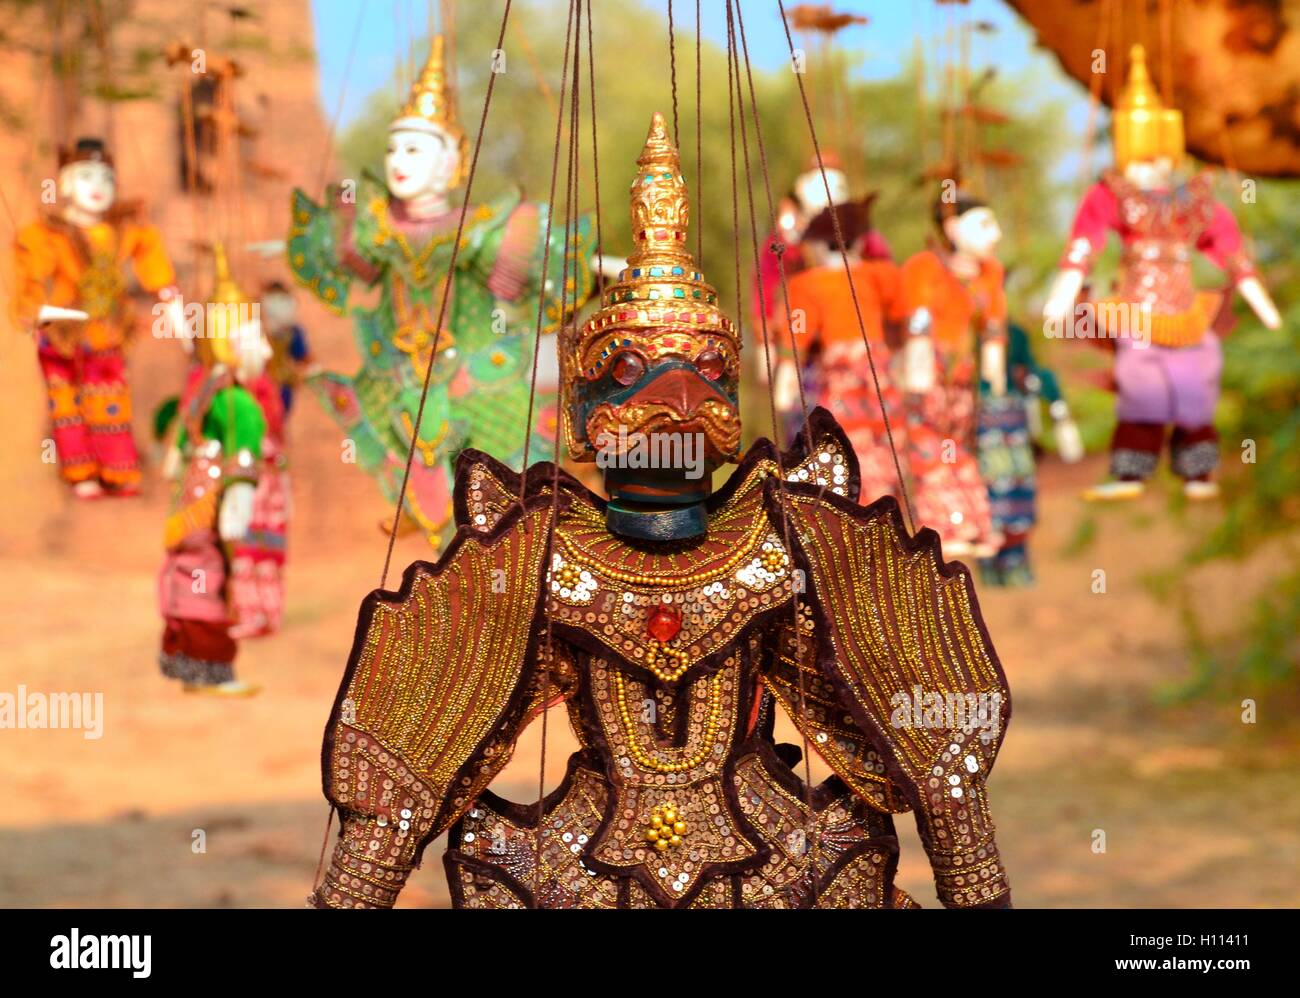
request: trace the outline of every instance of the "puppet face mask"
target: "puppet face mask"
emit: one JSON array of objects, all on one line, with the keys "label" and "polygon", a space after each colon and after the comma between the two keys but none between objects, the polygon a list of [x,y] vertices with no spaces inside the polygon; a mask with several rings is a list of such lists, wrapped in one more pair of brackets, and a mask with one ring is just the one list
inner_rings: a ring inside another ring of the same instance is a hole
[{"label": "puppet face mask", "polygon": [[62,197],[80,211],[89,214],[102,215],[113,205],[116,195],[115,175],[113,168],[102,162],[83,161],[70,164],[61,171],[59,189]]},{"label": "puppet face mask", "polygon": [[247,383],[259,377],[263,374],[272,355],[272,347],[263,333],[260,321],[255,319],[243,324],[234,332],[235,373],[238,380],[243,383]]},{"label": "puppet face mask", "polygon": [[1156,190],[1170,186],[1174,167],[1174,161],[1170,157],[1161,156],[1149,159],[1134,159],[1124,165],[1124,177],[1141,190]]},{"label": "puppet face mask", "polygon": [[[848,179],[844,172],[836,168],[826,167],[824,180],[820,169],[809,170],[796,179],[794,187],[795,194],[800,206],[808,218],[815,216],[831,204],[841,204],[848,200],[849,194]],[[828,203],[826,191],[829,186],[830,198]]]},{"label": "puppet face mask", "polygon": [[460,172],[461,162],[459,148],[450,135],[432,125],[429,130],[395,129],[389,135],[385,163],[386,182],[391,195],[401,200],[408,200],[425,194],[443,194],[451,188]]},{"label": "puppet face mask", "polygon": [[1002,236],[1002,232],[993,211],[986,207],[977,207],[944,221],[944,232],[956,250],[978,259],[986,259],[992,256]]}]

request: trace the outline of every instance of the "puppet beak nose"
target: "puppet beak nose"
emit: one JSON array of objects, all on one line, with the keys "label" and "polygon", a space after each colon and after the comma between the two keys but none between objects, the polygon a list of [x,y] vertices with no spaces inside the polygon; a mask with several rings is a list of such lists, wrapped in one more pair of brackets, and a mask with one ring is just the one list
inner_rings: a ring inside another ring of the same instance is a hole
[{"label": "puppet beak nose", "polygon": [[684,368],[676,367],[656,377],[629,399],[627,403],[648,404],[662,404],[673,410],[679,418],[685,419],[693,415],[703,401],[720,399],[728,401],[718,388],[696,373]]}]

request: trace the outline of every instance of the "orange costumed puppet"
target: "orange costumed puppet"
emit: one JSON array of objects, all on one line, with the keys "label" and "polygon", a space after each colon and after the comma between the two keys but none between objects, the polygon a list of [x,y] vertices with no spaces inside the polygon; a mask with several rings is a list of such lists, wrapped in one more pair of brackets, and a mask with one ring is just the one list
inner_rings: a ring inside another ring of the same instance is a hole
[{"label": "orange costumed puppet", "polygon": [[945,553],[985,556],[997,550],[1002,539],[995,535],[986,488],[975,457],[974,442],[980,373],[996,397],[1005,393],[1005,335],[1006,309],[1002,268],[993,254],[1002,232],[991,209],[973,197],[958,191],[954,197],[937,201],[934,215],[941,239],[933,247],[909,258],[902,267],[900,293],[896,301],[895,318],[906,323],[908,336],[901,355],[901,380],[907,413],[907,448],[918,523],[934,529],[942,536]]},{"label": "orange costumed puppet", "polygon": [[[777,407],[785,413],[795,410],[794,426],[801,426],[814,406],[829,409],[846,433],[860,463],[862,501],[868,504],[883,495],[898,495],[899,478],[889,443],[890,430],[897,446],[902,447],[902,401],[890,373],[891,350],[886,338],[886,321],[899,295],[899,269],[888,259],[862,259],[862,238],[870,232],[869,209],[872,198],[824,209],[805,228],[802,247],[806,267],[788,281],[791,330],[805,370],[804,400],[809,412],[798,413],[798,374],[793,357],[783,356],[774,377]],[[840,234],[848,248],[848,273],[837,250],[836,215]],[[789,337],[776,337],[785,355]],[[880,394],[870,372],[873,360]]]},{"label": "orange costumed puppet", "polygon": [[14,245],[18,283],[15,306],[20,323],[32,329],[37,340],[39,361],[47,387],[54,442],[62,476],[80,498],[136,494],[140,479],[139,459],[131,431],[131,398],[127,383],[124,348],[131,336],[133,321],[128,302],[126,272],[128,267],[141,288],[178,305],[173,268],[157,228],[134,221],[135,211],[116,205],[116,178],[112,160],[101,140],[80,138],[73,148],[61,151],[58,190],[60,210],[22,228]]}]

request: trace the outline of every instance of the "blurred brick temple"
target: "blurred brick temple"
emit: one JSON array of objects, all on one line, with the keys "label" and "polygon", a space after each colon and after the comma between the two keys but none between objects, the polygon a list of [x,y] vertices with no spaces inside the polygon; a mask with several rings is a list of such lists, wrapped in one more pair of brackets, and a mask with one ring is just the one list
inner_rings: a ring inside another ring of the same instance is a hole
[{"label": "blurred brick temple", "polygon": [[[282,238],[288,223],[289,195],[294,185],[317,193],[326,179],[334,179],[328,118],[321,106],[310,0],[248,0],[237,5],[178,3],[173,0],[0,1],[0,49],[7,70],[0,81],[0,189],[4,196],[3,253],[4,336],[0,336],[0,388],[7,430],[0,440],[0,490],[13,510],[0,534],[0,551],[27,555],[72,545],[84,527],[75,520],[53,474],[33,473],[46,428],[45,406],[32,343],[14,325],[8,302],[13,285],[12,242],[15,230],[51,207],[41,203],[42,186],[55,178],[58,147],[84,135],[104,137],[117,163],[120,202],[142,200],[145,215],[162,229],[186,299],[200,300],[209,290],[212,240],[227,240],[236,279],[253,295],[269,280],[292,281],[281,259],[248,252],[247,243]],[[129,360],[135,395],[135,433],[148,462],[149,414],[182,384],[185,359],[177,343],[150,338],[145,307]],[[233,186],[211,149],[217,114],[211,102],[218,77],[234,67],[234,131],[238,181]],[[350,340],[339,321],[302,295],[300,307],[324,360],[350,366]],[[193,121],[193,168],[185,152],[186,121]],[[185,108],[184,90],[190,86],[191,111]],[[336,455],[335,440],[321,441]]]}]

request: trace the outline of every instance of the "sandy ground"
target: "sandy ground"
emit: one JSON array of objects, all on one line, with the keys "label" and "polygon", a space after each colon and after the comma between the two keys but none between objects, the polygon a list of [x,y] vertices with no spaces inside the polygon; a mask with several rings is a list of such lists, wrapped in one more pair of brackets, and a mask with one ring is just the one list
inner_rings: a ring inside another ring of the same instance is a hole
[{"label": "sandy ground", "polygon": [[[368,478],[339,461],[337,436],[313,399],[301,398],[292,426],[296,501],[288,609],[282,634],[244,646],[239,669],[266,689],[254,700],[227,702],[183,695],[155,671],[156,621],[153,594],[166,496],[156,483],[138,500],[76,505],[35,457],[39,432],[33,420],[5,445],[0,516],[0,688],[102,692],[105,716],[102,738],[90,741],[77,731],[0,731],[0,906],[298,906],[310,890],[328,812],[320,792],[319,737],[347,654],[359,601],[378,581],[385,543],[374,524],[387,510]],[[1096,460],[1078,468],[1046,467],[1043,525],[1035,541],[1039,585],[1028,591],[982,591],[984,610],[1013,687],[1016,713],[991,788],[991,802],[1018,904],[1039,906],[1246,906],[1300,904],[1300,749],[1266,694],[1259,694],[1259,724],[1243,725],[1236,702],[1160,707],[1157,694],[1190,675],[1178,618],[1145,584],[1216,518],[1216,509],[1200,507],[1171,516],[1162,492],[1124,509],[1089,511],[1074,496],[1102,468]],[[1268,574],[1258,561],[1201,569],[1191,581],[1210,634],[1235,625],[1245,598]],[[535,724],[494,789],[519,801],[536,797],[539,738]],[[909,818],[901,822],[902,884],[924,903],[934,903],[928,868]],[[447,903],[439,845],[403,895],[404,907]],[[40,403],[30,359],[11,344],[5,349],[13,412]],[[175,381],[169,360],[136,364],[143,412]],[[548,784],[558,781],[572,740],[557,714],[548,751]],[[392,577],[410,560],[426,556],[422,540],[400,541]],[[1092,593],[1093,572],[1107,572],[1107,593]]]}]

